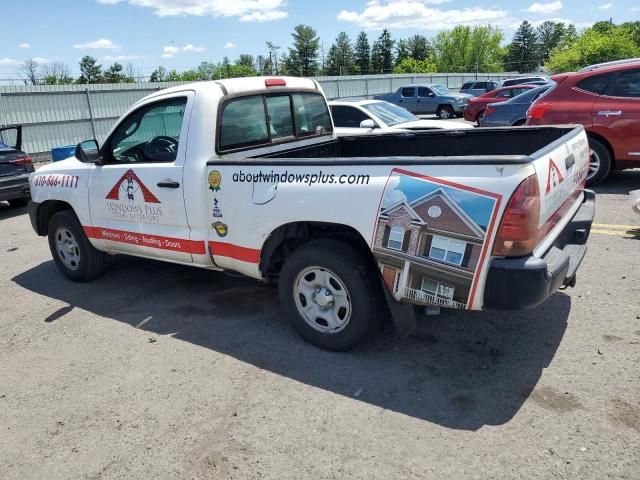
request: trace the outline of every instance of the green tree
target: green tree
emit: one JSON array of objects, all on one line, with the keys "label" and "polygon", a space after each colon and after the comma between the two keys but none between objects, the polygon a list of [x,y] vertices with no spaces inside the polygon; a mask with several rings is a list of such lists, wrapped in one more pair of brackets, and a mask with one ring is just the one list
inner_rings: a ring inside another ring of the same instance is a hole
[{"label": "green tree", "polygon": [[627,31],[636,44],[640,47],[640,21],[635,21],[633,22],[627,22],[623,23],[618,27]]},{"label": "green tree", "polygon": [[400,64],[404,60],[412,56],[409,48],[408,41],[404,39],[401,39],[396,42],[395,49],[395,63],[396,65]]},{"label": "green tree", "polygon": [[278,56],[278,52],[281,48],[280,46],[276,46],[273,42],[266,41],[266,45],[269,52],[269,65],[270,69],[269,74],[272,75],[278,75],[278,69],[279,65]]},{"label": "green tree", "polygon": [[538,50],[542,59],[546,61],[549,57],[551,51],[557,47],[563,42],[565,35],[565,25],[561,22],[554,22],[548,20],[539,25],[536,29],[536,33],[538,41]]},{"label": "green tree", "polygon": [[83,84],[100,83],[102,80],[102,65],[97,64],[97,59],[88,55],[81,58],[79,65],[81,74],[78,80],[79,83]]},{"label": "green tree", "polygon": [[326,72],[329,75],[349,75],[354,73],[355,67],[355,59],[353,50],[350,39],[346,32],[340,32],[335,41],[330,48],[328,54]]},{"label": "green tree", "polygon": [[363,30],[358,35],[356,39],[354,50],[354,56],[356,68],[358,69],[360,74],[368,74],[370,70],[371,55],[371,51],[367,35]]},{"label": "green tree", "polygon": [[428,73],[432,73],[437,72],[437,67],[435,63],[428,60],[417,60],[413,58],[406,58],[396,65],[393,70],[393,73],[398,74]]},{"label": "green tree", "polygon": [[503,35],[500,29],[489,26],[482,26],[472,27],[460,25],[449,31],[441,31],[434,38],[432,42],[434,52],[433,56],[439,72],[468,72],[472,71],[491,72],[502,71],[501,61],[505,52],[501,46]]},{"label": "green tree", "polygon": [[151,82],[161,82],[166,81],[167,76],[167,72],[165,68],[162,66],[158,66],[151,74],[149,80]]},{"label": "green tree", "polygon": [[[293,48],[289,48],[289,56],[293,62],[290,66],[292,68],[298,67],[299,71],[295,73],[302,76],[315,76],[318,72],[318,55],[320,43],[316,30],[309,26],[303,25],[297,25],[292,33],[293,41]],[[295,72],[290,70],[289,71],[290,74]]]},{"label": "green tree", "polygon": [[235,65],[249,68],[254,69],[255,59],[253,55],[247,54],[241,54],[237,60],[235,61]]},{"label": "green tree", "polygon": [[415,35],[407,39],[407,44],[409,51],[409,56],[416,60],[425,60],[431,57],[433,53],[431,46],[428,39],[421,35]]},{"label": "green tree", "polygon": [[511,43],[507,47],[508,52],[506,57],[505,66],[505,70],[509,71],[528,72],[533,72],[540,63],[540,56],[536,32],[531,24],[525,20],[520,25],[515,33]]},{"label": "green tree", "polygon": [[615,28],[604,32],[600,29],[591,28],[586,31],[572,44],[567,44],[552,51],[546,66],[551,72],[560,72],[575,71],[587,65],[640,56],[640,49],[627,29]]},{"label": "green tree", "polygon": [[373,45],[371,56],[371,63],[373,71],[377,73],[390,73],[393,68],[393,50],[395,42],[394,42],[388,29],[385,28]]},{"label": "green tree", "polygon": [[108,69],[104,71],[103,78],[104,83],[131,83],[133,80],[127,77],[123,72],[123,66],[117,62],[114,62]]},{"label": "green tree", "polygon": [[66,64],[59,62],[52,62],[42,66],[41,73],[42,71],[42,76],[41,83],[49,85],[72,84],[74,81],[69,68]]}]

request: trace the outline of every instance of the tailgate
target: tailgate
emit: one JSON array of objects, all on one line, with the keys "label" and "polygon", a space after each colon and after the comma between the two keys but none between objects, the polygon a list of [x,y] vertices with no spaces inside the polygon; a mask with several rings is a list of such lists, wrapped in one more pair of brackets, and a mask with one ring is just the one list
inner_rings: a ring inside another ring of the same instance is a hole
[{"label": "tailgate", "polygon": [[587,137],[584,129],[579,128],[562,137],[552,144],[531,156],[535,158],[534,165],[539,182],[540,200],[539,241],[534,253],[538,256],[546,251],[569,221],[581,203],[589,166],[589,150]]}]

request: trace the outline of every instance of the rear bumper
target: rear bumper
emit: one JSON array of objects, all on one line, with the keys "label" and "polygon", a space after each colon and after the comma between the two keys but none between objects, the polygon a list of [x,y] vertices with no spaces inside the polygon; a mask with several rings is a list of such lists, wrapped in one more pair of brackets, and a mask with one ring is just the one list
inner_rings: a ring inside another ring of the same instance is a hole
[{"label": "rear bumper", "polygon": [[486,281],[484,295],[484,309],[522,309],[531,308],[541,303],[563,286],[571,286],[575,284],[577,270],[586,253],[587,247],[586,243],[588,238],[595,213],[595,192],[585,189],[583,203],[569,223],[565,227],[552,246],[542,258],[531,256],[516,258],[497,258],[492,261]]},{"label": "rear bumper", "polygon": [[29,172],[28,174],[0,178],[0,201],[21,198],[27,198],[30,196],[29,183]]}]

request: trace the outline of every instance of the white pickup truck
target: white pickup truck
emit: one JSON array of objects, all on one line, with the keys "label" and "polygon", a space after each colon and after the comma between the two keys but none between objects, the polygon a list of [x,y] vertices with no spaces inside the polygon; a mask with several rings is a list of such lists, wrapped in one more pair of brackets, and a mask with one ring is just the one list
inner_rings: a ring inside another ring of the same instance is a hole
[{"label": "white pickup truck", "polygon": [[595,208],[593,192],[584,189],[588,168],[589,148],[582,126],[418,132],[410,134],[335,138],[327,102],[319,85],[311,79],[258,77],[190,84],[159,91],[135,103],[114,126],[100,148],[95,140],[78,144],[75,157],[45,166],[31,175],[30,219],[37,235],[48,236],[51,253],[61,272],[73,281],[88,281],[104,272],[114,254],[126,254],[216,270],[232,270],[262,281],[277,281],[282,308],[298,332],[312,344],[340,351],[354,346],[389,316],[401,333],[409,332],[415,322],[414,305],[474,310],[527,308],[537,305],[561,287],[572,286],[585,251]]}]

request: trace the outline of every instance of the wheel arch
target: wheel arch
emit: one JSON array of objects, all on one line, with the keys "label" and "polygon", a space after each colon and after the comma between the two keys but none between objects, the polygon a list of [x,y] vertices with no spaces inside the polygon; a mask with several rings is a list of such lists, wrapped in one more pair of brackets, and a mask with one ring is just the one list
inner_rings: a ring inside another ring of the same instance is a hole
[{"label": "wheel arch", "polygon": [[47,236],[48,226],[49,222],[52,216],[61,211],[70,210],[75,214],[75,212],[70,204],[64,201],[56,200],[47,200],[47,201],[40,203],[37,208],[35,215],[35,222],[34,226],[38,235],[43,236]]},{"label": "wheel arch", "polygon": [[614,170],[616,167],[616,161],[613,148],[609,141],[603,136],[595,132],[588,130],[586,130],[587,135],[588,139],[592,138],[598,141],[603,144],[608,151],[610,155],[611,166],[611,170]]}]

